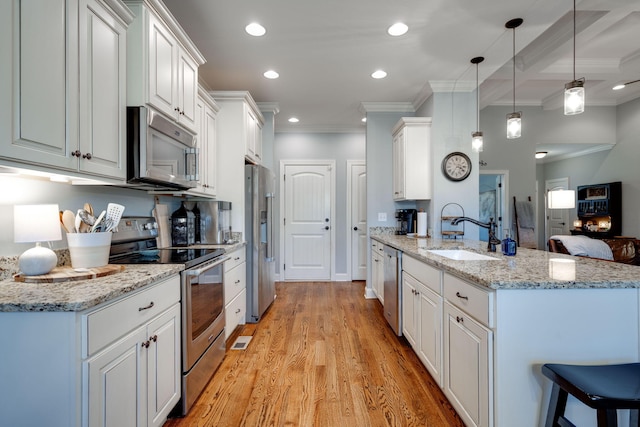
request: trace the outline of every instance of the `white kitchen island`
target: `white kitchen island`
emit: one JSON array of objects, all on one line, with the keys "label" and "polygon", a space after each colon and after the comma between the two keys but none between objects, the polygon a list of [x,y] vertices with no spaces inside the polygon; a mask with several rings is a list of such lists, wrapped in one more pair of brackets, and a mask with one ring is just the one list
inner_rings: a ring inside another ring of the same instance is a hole
[{"label": "white kitchen island", "polygon": [[[516,257],[506,257],[499,252],[487,254],[485,242],[461,240],[420,239],[391,235],[370,235],[373,239],[401,250],[405,259],[409,257],[428,267],[429,275],[409,272],[418,276],[417,280],[410,274],[402,272],[414,282],[408,286],[416,297],[427,295],[429,304],[413,305],[426,311],[421,325],[427,330],[420,330],[420,314],[411,313],[417,326],[412,344],[421,359],[430,354],[436,364],[435,369],[431,360],[425,365],[468,426],[530,427],[543,426],[552,383],[540,373],[541,364],[550,363],[602,364],[639,361],[639,309],[640,267],[519,248]],[[569,417],[578,426],[596,426],[595,412],[571,397],[566,409]],[[430,253],[430,249],[461,249],[493,256],[495,260],[467,261],[454,260]],[[627,426],[626,413],[621,410],[620,425]],[[430,289],[420,286],[425,281]]]}]

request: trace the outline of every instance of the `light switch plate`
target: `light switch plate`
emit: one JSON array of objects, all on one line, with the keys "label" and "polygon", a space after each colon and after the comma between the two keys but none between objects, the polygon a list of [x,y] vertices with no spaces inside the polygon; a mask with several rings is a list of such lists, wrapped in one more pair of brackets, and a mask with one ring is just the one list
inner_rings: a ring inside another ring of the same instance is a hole
[{"label": "light switch plate", "polygon": [[379,212],[378,215],[378,221],[381,222],[386,222],[387,220],[387,214],[384,212]]}]

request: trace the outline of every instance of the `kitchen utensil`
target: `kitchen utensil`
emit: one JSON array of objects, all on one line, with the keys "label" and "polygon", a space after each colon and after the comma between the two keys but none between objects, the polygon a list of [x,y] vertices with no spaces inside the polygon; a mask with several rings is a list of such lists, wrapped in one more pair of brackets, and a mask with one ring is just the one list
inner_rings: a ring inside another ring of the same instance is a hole
[{"label": "kitchen utensil", "polygon": [[94,225],[95,221],[95,217],[87,211],[85,209],[81,209],[77,211],[81,218],[84,223],[90,226]]},{"label": "kitchen utensil", "polygon": [[62,215],[62,222],[67,233],[73,233],[78,231],[75,227],[75,216],[72,211],[68,210],[65,210]]},{"label": "kitchen utensil", "polygon": [[81,232],[80,228],[82,223],[82,220],[79,214],[80,213],[76,213],[74,221],[74,226],[77,233]]},{"label": "kitchen utensil", "polygon": [[113,223],[107,231],[111,231],[117,227],[119,223],[125,208],[125,206],[114,203],[109,203],[107,206],[106,218],[111,220]]},{"label": "kitchen utensil", "polygon": [[95,221],[90,231],[95,233],[106,214],[106,210],[103,210]]},{"label": "kitchen utensil", "polygon": [[75,226],[78,233],[81,233],[88,232],[90,228],[90,226],[83,221],[80,212],[84,210],[82,209],[78,209],[75,219]]},{"label": "kitchen utensil", "polygon": [[94,216],[94,213],[93,206],[89,203],[88,202],[84,204],[84,210],[88,212],[89,215]]}]

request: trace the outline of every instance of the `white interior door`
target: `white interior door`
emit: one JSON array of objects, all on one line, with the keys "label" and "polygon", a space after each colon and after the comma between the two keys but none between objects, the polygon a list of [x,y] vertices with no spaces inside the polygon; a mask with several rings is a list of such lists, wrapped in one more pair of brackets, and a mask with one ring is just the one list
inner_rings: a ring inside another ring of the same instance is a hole
[{"label": "white interior door", "polygon": [[[556,235],[569,234],[569,228],[568,219],[569,209],[548,209],[548,204],[547,197],[545,197],[545,207],[547,222],[545,241],[546,243],[551,235]],[[568,189],[568,178],[558,178],[560,179],[546,180],[545,183],[545,195],[551,190]]]},{"label": "white interior door", "polygon": [[351,280],[366,280],[367,270],[367,250],[366,197],[366,167],[364,161],[348,161],[347,166],[349,182],[347,189],[347,215],[348,219],[347,223],[350,227],[351,236],[350,241],[351,275]]},{"label": "white interior door", "polygon": [[283,270],[285,280],[311,281],[316,280],[331,280],[331,262],[333,227],[332,221],[333,177],[334,166],[332,162],[328,161],[324,163],[284,164],[284,261]]}]

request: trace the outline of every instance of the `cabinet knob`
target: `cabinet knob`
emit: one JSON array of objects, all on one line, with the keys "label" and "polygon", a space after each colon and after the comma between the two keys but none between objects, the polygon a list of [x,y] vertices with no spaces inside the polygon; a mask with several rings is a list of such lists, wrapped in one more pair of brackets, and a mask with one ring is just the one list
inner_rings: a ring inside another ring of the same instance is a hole
[{"label": "cabinet knob", "polygon": [[238,314],[242,311],[240,310],[242,309],[238,308],[235,313]]},{"label": "cabinet knob", "polygon": [[179,112],[180,112],[180,110],[177,106],[176,108],[175,106],[174,111]]},{"label": "cabinet knob", "polygon": [[142,347],[147,348],[149,348],[150,344],[150,341],[148,340],[141,343]]},{"label": "cabinet knob", "polygon": [[329,226],[325,226],[324,228],[325,230],[329,230],[331,228]]},{"label": "cabinet knob", "polygon": [[79,151],[81,150],[76,150],[72,152],[71,151],[71,155],[77,157],[79,157],[83,154]]},{"label": "cabinet knob", "polygon": [[354,227],[353,228],[354,231],[358,231],[358,227],[356,226]]},{"label": "cabinet knob", "polygon": [[238,280],[235,281],[235,284],[238,284],[242,281],[238,279]]},{"label": "cabinet knob", "polygon": [[149,338],[149,339],[154,342],[157,342],[158,337],[156,336],[158,335],[154,335]]},{"label": "cabinet knob", "polygon": [[456,316],[456,321],[459,323],[463,323],[463,318],[458,316]]},{"label": "cabinet knob", "polygon": [[90,160],[92,157],[91,153],[87,153],[83,155],[82,154],[82,158],[84,158],[88,160]]}]

